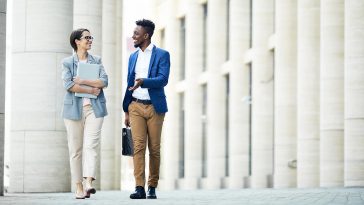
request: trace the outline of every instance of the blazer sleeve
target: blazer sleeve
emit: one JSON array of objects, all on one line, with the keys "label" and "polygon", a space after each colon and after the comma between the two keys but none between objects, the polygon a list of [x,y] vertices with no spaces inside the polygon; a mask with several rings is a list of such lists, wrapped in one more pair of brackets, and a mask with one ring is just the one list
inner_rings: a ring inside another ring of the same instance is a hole
[{"label": "blazer sleeve", "polygon": [[108,76],[102,63],[101,57],[98,61],[98,63],[100,66],[100,70],[99,79],[103,82],[104,86],[105,89],[108,85]]},{"label": "blazer sleeve", "polygon": [[143,84],[140,86],[143,88],[159,88],[164,87],[168,84],[168,80],[170,71],[170,56],[169,52],[165,52],[161,58],[159,63],[158,66],[158,72],[156,76],[157,77],[149,78],[144,78],[143,80]]},{"label": "blazer sleeve", "polygon": [[72,78],[73,78],[71,71],[71,69],[69,65],[64,59],[62,62],[62,74],[63,86],[67,91],[72,87],[73,87],[75,83],[74,83]]}]

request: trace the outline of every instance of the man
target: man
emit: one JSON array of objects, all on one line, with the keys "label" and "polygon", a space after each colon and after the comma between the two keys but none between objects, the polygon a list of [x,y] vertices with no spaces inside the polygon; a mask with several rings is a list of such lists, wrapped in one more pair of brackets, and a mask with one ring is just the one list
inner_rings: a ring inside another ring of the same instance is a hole
[{"label": "man", "polygon": [[[158,186],[160,161],[160,150],[161,134],[165,113],[168,112],[164,88],[167,84],[170,70],[170,57],[168,52],[157,47],[150,42],[155,28],[153,21],[143,19],[136,21],[136,27],[133,35],[134,47],[138,48],[129,58],[127,83],[127,87],[123,103],[123,109],[125,113],[125,126],[131,126],[134,148],[134,154],[133,158],[134,166],[134,175],[136,183],[136,187],[135,192],[130,195],[130,199],[157,199],[155,188]],[[149,151],[149,168],[148,191],[146,195],[145,191],[145,152],[147,143]]]}]

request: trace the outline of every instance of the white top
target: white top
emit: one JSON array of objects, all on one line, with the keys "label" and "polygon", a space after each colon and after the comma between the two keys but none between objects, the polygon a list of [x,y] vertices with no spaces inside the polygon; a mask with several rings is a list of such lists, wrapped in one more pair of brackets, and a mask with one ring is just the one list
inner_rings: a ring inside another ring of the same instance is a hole
[{"label": "white top", "polygon": [[[90,105],[91,103],[89,98],[85,98],[84,96],[83,101],[83,106]],[[87,63],[87,59],[85,60],[79,60],[79,62],[86,63]]]},{"label": "white top", "polygon": [[[148,73],[152,51],[152,50],[154,46],[152,43],[145,49],[144,53],[139,47],[138,50],[138,56],[135,68],[135,79],[140,78],[146,78],[148,77]],[[150,97],[147,88],[142,88],[140,87],[133,91],[132,97],[143,100],[150,100]]]}]

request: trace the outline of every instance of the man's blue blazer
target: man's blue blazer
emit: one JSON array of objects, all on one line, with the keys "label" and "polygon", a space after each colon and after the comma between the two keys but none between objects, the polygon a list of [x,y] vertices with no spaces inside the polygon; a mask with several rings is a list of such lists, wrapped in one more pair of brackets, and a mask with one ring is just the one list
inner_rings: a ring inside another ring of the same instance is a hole
[{"label": "man's blue blazer", "polygon": [[[144,78],[143,81],[142,88],[147,88],[152,103],[156,112],[159,113],[165,113],[168,111],[165,93],[163,88],[167,85],[170,71],[170,57],[169,52],[154,46],[152,50],[148,73],[148,78]],[[123,102],[123,108],[124,112],[128,112],[128,107],[132,100],[132,91],[127,90],[134,85],[135,77],[135,68],[138,56],[138,50],[130,55],[128,66],[127,86]]]}]

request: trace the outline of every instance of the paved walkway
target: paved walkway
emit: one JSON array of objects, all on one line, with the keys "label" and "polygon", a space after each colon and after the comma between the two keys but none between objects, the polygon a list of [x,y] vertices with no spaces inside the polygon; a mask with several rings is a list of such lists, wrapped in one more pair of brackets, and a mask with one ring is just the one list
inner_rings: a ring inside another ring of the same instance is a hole
[{"label": "paved walkway", "polygon": [[140,204],[156,205],[193,204],[218,204],[229,205],[227,204],[242,205],[248,204],[257,205],[267,205],[271,204],[276,205],[280,204],[295,205],[301,205],[305,204],[310,205],[318,204],[341,205],[346,204],[355,205],[364,204],[364,188],[352,188],[330,189],[319,188],[321,189],[261,189],[219,190],[175,191],[156,191],[159,199],[155,200],[133,200],[129,199],[130,191],[101,191],[94,195],[90,199],[80,200],[75,200],[72,193],[45,193],[23,194],[7,194],[3,197],[0,197],[0,205],[12,204],[17,205],[44,205],[57,204],[61,205],[74,204],[80,205],[87,204],[93,205]]}]

